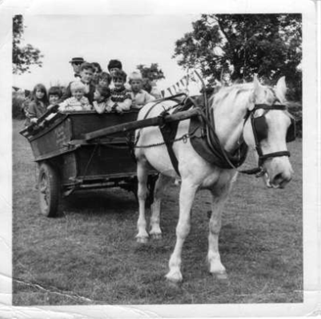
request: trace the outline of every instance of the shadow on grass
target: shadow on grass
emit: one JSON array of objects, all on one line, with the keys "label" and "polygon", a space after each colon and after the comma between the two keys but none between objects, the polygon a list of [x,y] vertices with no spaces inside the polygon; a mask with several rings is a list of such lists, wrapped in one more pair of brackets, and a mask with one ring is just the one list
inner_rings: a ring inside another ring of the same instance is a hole
[{"label": "shadow on grass", "polygon": [[71,211],[80,215],[99,215],[111,213],[112,214],[133,214],[138,208],[134,195],[125,191],[117,189],[112,189],[108,190],[94,190],[78,191],[67,197],[63,201],[63,208],[64,212],[68,214]]}]

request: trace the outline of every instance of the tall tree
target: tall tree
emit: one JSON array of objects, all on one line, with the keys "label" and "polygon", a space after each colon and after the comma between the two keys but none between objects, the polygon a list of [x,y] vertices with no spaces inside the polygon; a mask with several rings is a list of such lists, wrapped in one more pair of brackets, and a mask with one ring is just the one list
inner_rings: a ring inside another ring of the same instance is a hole
[{"label": "tall tree", "polygon": [[250,80],[255,73],[269,81],[273,82],[281,76],[285,75],[289,84],[295,89],[297,97],[301,95],[301,72],[297,67],[301,63],[302,47],[301,14],[262,14],[258,15],[248,14],[222,14],[220,15],[202,15],[200,19],[193,23],[193,31],[184,35],[181,39],[177,40],[173,57],[178,57],[178,64],[186,68],[199,68],[204,76],[208,77],[210,81],[219,78],[224,70],[228,69],[232,70],[232,80],[240,79],[246,81]]},{"label": "tall tree", "polygon": [[38,65],[40,68],[42,65],[41,59],[43,56],[38,48],[34,48],[31,44],[22,45],[23,35],[25,27],[23,23],[23,15],[17,15],[13,17],[13,49],[12,53],[13,71],[14,74],[20,74],[26,72],[30,72],[30,65]]}]

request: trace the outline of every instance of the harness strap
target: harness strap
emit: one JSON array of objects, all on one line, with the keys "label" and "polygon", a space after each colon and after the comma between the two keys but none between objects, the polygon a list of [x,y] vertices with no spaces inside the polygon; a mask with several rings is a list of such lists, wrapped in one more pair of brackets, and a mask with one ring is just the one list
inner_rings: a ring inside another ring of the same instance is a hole
[{"label": "harness strap", "polygon": [[[159,126],[162,135],[172,164],[177,174],[180,176],[179,170],[178,167],[178,161],[173,149],[173,147],[174,139],[176,135],[179,122],[179,121],[169,123],[165,123]],[[163,111],[160,116],[164,117],[170,114],[166,111]]]},{"label": "harness strap", "polygon": [[290,152],[288,151],[281,151],[272,153],[264,154],[263,156],[263,154],[259,156],[259,161],[260,161],[259,165],[261,165],[266,159],[276,157],[286,156],[290,157]]}]

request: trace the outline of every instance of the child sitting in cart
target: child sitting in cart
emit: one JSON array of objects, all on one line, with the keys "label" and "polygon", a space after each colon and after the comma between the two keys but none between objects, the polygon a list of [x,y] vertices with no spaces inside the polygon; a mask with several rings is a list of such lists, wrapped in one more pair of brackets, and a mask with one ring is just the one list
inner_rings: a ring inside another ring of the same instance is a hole
[{"label": "child sitting in cart", "polygon": [[[95,86],[92,82],[92,79],[94,71],[95,70],[92,64],[86,62],[81,65],[80,70],[80,75],[81,79],[79,82],[83,83],[85,87],[85,96],[89,101],[90,105],[93,101],[93,96],[95,88]],[[61,99],[63,101],[72,96],[71,88],[69,83]]]},{"label": "child sitting in cart", "polygon": [[146,91],[142,89],[143,85],[143,79],[141,74],[139,71],[135,71],[130,74],[129,79],[129,83],[131,86],[131,92],[130,92],[132,99],[132,105],[131,107],[135,109],[139,109],[141,108],[147,103],[156,99]]},{"label": "child sitting in cart", "polygon": [[78,81],[75,81],[70,84],[70,89],[72,96],[73,97],[68,98],[59,104],[59,106],[58,110],[62,112],[77,111],[84,111],[91,110],[92,106],[89,103],[89,99],[84,96],[86,87],[85,86],[82,82]]},{"label": "child sitting in cart", "polygon": [[52,86],[48,91],[49,106],[48,109],[53,105],[56,105],[58,103],[62,96],[62,91],[60,87],[58,86]]},{"label": "child sitting in cart", "polygon": [[98,83],[100,86],[104,86],[109,87],[109,86],[111,83],[112,78],[111,78],[110,74],[106,73],[108,72],[103,72],[99,75],[98,79]]},{"label": "child sitting in cart", "polygon": [[93,106],[97,113],[101,114],[105,112],[111,112],[112,108],[110,96],[110,89],[106,86],[96,85],[96,88],[94,93],[94,97]]},{"label": "child sitting in cart", "polygon": [[117,70],[112,74],[112,79],[114,86],[115,87],[111,89],[111,107],[112,111],[116,111],[117,113],[121,113],[126,110],[129,110],[132,104],[132,98],[129,91],[125,88],[125,83],[127,78],[127,74],[122,70]]},{"label": "child sitting in cart", "polygon": [[[49,105],[47,109],[49,110],[55,107],[58,103],[62,96],[62,91],[60,87],[58,86],[52,86],[48,91],[48,95]],[[56,113],[51,113],[44,119],[47,121],[48,121],[56,115]]]},{"label": "child sitting in cart", "polygon": [[47,95],[47,91],[44,85],[42,84],[37,84],[34,88],[31,100],[26,111],[26,117],[27,117],[25,125],[27,126],[33,123],[33,124],[37,123],[38,119],[47,111],[48,102]]}]

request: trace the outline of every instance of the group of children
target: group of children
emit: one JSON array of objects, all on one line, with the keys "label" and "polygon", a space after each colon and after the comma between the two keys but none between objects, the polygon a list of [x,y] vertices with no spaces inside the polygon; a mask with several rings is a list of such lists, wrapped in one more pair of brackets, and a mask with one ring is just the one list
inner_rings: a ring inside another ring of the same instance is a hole
[{"label": "group of children", "polygon": [[26,125],[32,123],[36,123],[38,118],[42,116],[46,111],[54,107],[61,112],[83,111],[92,110],[99,113],[110,112],[114,112],[121,113],[132,108],[139,109],[148,102],[155,100],[155,97],[143,89],[143,79],[141,73],[137,70],[130,74],[128,84],[127,83],[127,75],[122,69],[122,63],[118,60],[111,60],[107,66],[109,73],[103,71],[98,63],[90,63],[74,59],[71,62],[75,72],[75,80],[69,83],[63,94],[58,86],[52,87],[47,91],[44,85],[38,84],[34,87],[31,100],[26,109],[27,120]]}]

